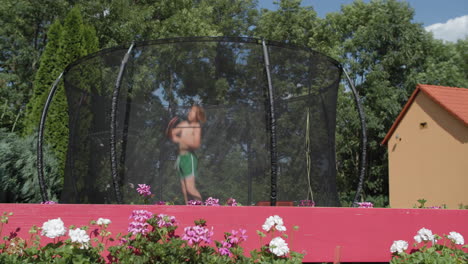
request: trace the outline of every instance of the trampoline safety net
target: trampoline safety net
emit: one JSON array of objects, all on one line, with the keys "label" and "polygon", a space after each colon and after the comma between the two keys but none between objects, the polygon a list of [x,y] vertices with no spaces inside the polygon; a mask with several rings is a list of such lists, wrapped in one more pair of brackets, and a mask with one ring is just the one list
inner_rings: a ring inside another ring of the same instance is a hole
[{"label": "trampoline safety net", "polygon": [[[215,197],[222,203],[232,196],[243,205],[253,205],[260,201],[271,201],[271,184],[276,184],[276,200],[281,201],[297,201],[312,198],[318,206],[338,206],[335,160],[335,125],[337,92],[341,71],[338,63],[326,56],[308,49],[265,41],[270,65],[271,90],[268,81],[262,41],[250,38],[184,38],[135,43],[131,51],[123,72],[117,100],[115,139],[118,186],[123,203],[137,203],[142,200],[136,189],[139,184],[149,184],[154,195],[150,199],[151,203],[161,200],[183,205],[184,199],[181,189],[180,154],[191,153],[196,162],[190,164],[196,172],[195,183],[202,198]],[[101,51],[83,58],[67,67],[64,78],[69,118],[69,139],[63,191],[61,197],[62,203],[115,203],[119,200],[114,189],[111,165],[111,123],[112,99],[122,61],[129,48],[122,46]],[[176,116],[180,122],[174,126],[184,129],[184,124],[201,134],[199,147],[184,147],[167,134],[168,123]],[[193,105],[198,105],[205,112],[206,122],[192,122],[188,116]],[[272,183],[272,166],[276,168],[276,183]],[[275,136],[276,146],[272,146],[272,136]],[[276,165],[271,152],[276,152]]]}]

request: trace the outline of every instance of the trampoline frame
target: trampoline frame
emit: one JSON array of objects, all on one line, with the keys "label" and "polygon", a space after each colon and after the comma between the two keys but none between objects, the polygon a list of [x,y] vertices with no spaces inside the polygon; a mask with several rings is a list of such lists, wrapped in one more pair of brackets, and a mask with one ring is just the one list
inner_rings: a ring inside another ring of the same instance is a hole
[{"label": "trampoline frame", "polygon": [[[252,43],[262,45],[265,71],[268,87],[268,106],[267,113],[269,118],[270,140],[270,158],[271,165],[270,169],[271,177],[270,206],[276,206],[277,198],[277,154],[276,121],[275,114],[274,91],[271,79],[268,46],[273,46],[304,50],[310,52],[321,55],[326,58],[344,72],[349,85],[352,91],[361,122],[361,148],[359,182],[353,203],[355,207],[361,192],[366,169],[366,152],[367,138],[365,117],[358,93],[348,74],[342,66],[335,60],[323,54],[308,48],[289,44],[261,39],[241,37],[187,37],[185,38],[178,38],[162,39],[153,41],[133,42],[129,45],[128,49],[123,58],[115,84],[112,97],[110,131],[110,145],[111,173],[115,195],[118,203],[122,204],[122,196],[118,181],[116,145],[116,115],[122,77],[130,54],[134,47],[161,44],[187,42],[217,42]],[[84,57],[68,65],[53,83],[43,109],[39,125],[38,133],[37,152],[37,168],[41,197],[44,203],[49,200],[44,174],[43,147],[45,125],[49,107],[58,88],[58,84],[63,76],[70,68],[84,60],[91,58],[100,54],[127,47],[124,45],[114,47],[102,50]]]}]

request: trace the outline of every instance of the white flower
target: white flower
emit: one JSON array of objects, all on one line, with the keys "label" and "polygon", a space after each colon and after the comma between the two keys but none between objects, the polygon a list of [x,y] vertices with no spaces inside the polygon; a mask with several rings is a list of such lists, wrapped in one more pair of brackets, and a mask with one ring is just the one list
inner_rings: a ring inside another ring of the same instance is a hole
[{"label": "white flower", "polygon": [[462,245],[464,245],[464,240],[463,236],[459,233],[452,231],[452,233],[451,231],[447,237],[452,240],[455,244]]},{"label": "white flower", "polygon": [[43,223],[41,235],[51,238],[54,238],[65,235],[66,231],[63,221],[59,218],[55,219],[49,220],[48,221]]},{"label": "white flower", "polygon": [[267,233],[274,225],[277,231],[286,231],[286,227],[283,225],[283,221],[282,218],[277,215],[275,215],[267,218],[265,222],[262,226],[263,230],[265,230]]},{"label": "white flower", "polygon": [[267,219],[263,225],[262,226],[263,230],[268,231],[266,232],[270,231],[271,227],[275,224],[273,222],[269,221],[268,222],[268,217]]},{"label": "white flower", "polygon": [[112,223],[110,219],[99,218],[97,221],[97,224],[100,225],[107,225],[111,223]]},{"label": "white flower", "polygon": [[283,225],[283,219],[277,215],[274,215],[273,218],[275,224],[279,225]]},{"label": "white flower", "polygon": [[402,253],[404,250],[408,249],[408,243],[406,241],[402,240],[396,240],[398,241],[394,241],[390,249],[391,253],[396,253],[394,252]]},{"label": "white flower", "polygon": [[414,238],[417,243],[421,243],[422,241],[421,237],[419,235],[415,235],[417,236],[414,236]]},{"label": "white flower", "polygon": [[272,239],[269,244],[269,248],[272,253],[278,256],[282,256],[286,255],[289,251],[288,245],[287,244],[284,239],[281,238],[281,237],[277,237],[273,239]]},{"label": "white flower", "polygon": [[81,249],[86,248],[87,250],[88,246],[88,242],[90,241],[90,237],[87,235],[85,230],[80,230],[82,229],[78,228],[74,230],[70,229],[69,231],[69,235],[71,239],[72,242],[82,243]]},{"label": "white flower", "polygon": [[436,241],[433,234],[432,235],[432,231],[425,228],[421,228],[417,233],[417,234],[414,238],[416,242],[420,243],[423,241],[432,241],[434,244]]},{"label": "white flower", "polygon": [[277,225],[276,228],[278,231],[286,231],[286,227],[282,225]]}]

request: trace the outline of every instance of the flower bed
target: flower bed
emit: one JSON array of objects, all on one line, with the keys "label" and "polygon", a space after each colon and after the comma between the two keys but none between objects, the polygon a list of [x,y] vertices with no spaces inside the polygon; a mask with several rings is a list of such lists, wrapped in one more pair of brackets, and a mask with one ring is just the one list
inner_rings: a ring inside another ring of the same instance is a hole
[{"label": "flower bed", "polygon": [[[29,228],[34,225],[41,227],[43,223],[53,219],[61,218],[67,228],[71,225],[75,225],[74,229],[89,225],[91,230],[95,230],[97,225],[90,226],[90,220],[102,218],[112,220],[106,229],[115,238],[118,233],[127,233],[131,220],[129,216],[136,210],[146,210],[157,216],[161,214],[175,217],[178,223],[178,228],[175,235],[182,236],[185,228],[194,226],[194,220],[204,218],[210,230],[213,228],[211,248],[218,249],[214,241],[225,241],[224,232],[246,230],[247,240],[240,243],[247,257],[252,250],[260,251],[262,245],[266,245],[275,237],[268,233],[264,239],[258,236],[257,231],[266,232],[262,227],[268,217],[278,215],[282,217],[287,229],[284,233],[288,235],[288,239],[284,238],[290,250],[304,254],[303,262],[332,262],[338,259],[342,262],[389,262],[392,258],[390,247],[393,241],[399,240],[412,241],[416,231],[424,227],[438,234],[448,234],[454,230],[466,238],[468,231],[468,210],[412,209],[356,208],[287,207],[253,206],[179,206],[157,205],[123,205],[47,204],[0,204],[0,212],[13,212],[9,223],[3,227],[2,235],[8,235],[12,232],[22,239],[30,238]],[[116,239],[112,241],[103,239],[106,247],[118,245],[120,241]],[[45,246],[54,239],[41,236],[41,245]],[[293,229],[294,225],[301,227],[296,233]],[[90,238],[91,242],[96,236],[92,235]]]},{"label": "flower bed", "polygon": [[460,233],[453,231],[442,237],[436,234],[433,234],[431,230],[425,228],[421,228],[414,237],[415,242],[412,249],[408,251],[408,242],[404,240],[400,240],[394,241],[389,250],[393,253],[393,257],[391,261],[392,264],[403,263],[411,264],[412,263],[443,263],[464,264],[468,263],[468,253],[464,249],[468,248],[468,245],[465,245],[464,238]]},{"label": "flower bed", "polygon": [[[88,226],[77,227],[71,226],[67,228],[61,218],[53,219],[44,222],[41,227],[32,226],[29,232],[32,236],[26,239],[18,237],[16,232],[11,232],[9,236],[4,236],[4,241],[0,246],[0,263],[136,263],[274,263],[301,263],[303,255],[290,250],[286,241],[288,237],[282,218],[277,215],[268,217],[262,227],[265,232],[256,231],[261,238],[278,235],[257,250],[252,250],[249,256],[245,255],[241,244],[248,239],[245,229],[232,230],[224,233],[224,239],[220,241],[212,241],[214,232],[203,219],[195,221],[195,225],[185,227],[181,234],[177,234],[178,222],[175,217],[164,214],[153,214],[146,210],[133,210],[129,218],[128,233],[124,235],[120,233],[115,236],[107,229],[112,223],[111,219],[100,218],[96,221],[92,220]],[[0,224],[0,236],[3,229],[13,214],[4,212]],[[44,245],[41,241],[42,236],[54,240]],[[118,241],[118,244],[109,246],[109,242]]]}]

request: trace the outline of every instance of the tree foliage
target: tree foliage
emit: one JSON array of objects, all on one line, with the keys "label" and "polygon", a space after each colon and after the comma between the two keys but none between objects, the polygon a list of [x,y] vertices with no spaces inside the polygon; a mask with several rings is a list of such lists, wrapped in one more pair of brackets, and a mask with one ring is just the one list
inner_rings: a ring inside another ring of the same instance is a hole
[{"label": "tree foliage", "polygon": [[50,28],[48,32],[48,41],[45,49],[41,57],[39,68],[35,76],[32,96],[27,106],[27,111],[24,123],[25,127],[23,133],[26,135],[30,135],[36,132],[45,102],[52,84],[59,75],[62,68],[62,63],[61,58],[56,54],[60,48],[60,44],[62,29],[60,22],[57,19]]},{"label": "tree foliage", "polygon": [[[336,47],[338,58],[350,73],[364,104],[368,129],[368,165],[363,198],[380,195],[388,196],[388,167],[386,149],[380,143],[390,127],[417,83],[426,83],[442,85],[466,87],[466,74],[464,83],[462,79],[459,56],[455,54],[453,45],[432,39],[431,35],[425,31],[421,24],[411,22],[415,12],[407,3],[393,0],[375,0],[368,3],[356,1],[349,5],[343,5],[341,12],[328,14],[324,24],[332,45]],[[357,169],[359,148],[358,125],[355,115],[346,103],[340,103],[338,119],[346,122],[337,125],[337,150],[339,177],[342,189],[350,191],[357,182]],[[351,94],[345,88],[339,99],[349,101]],[[451,73],[456,78],[448,78]]]},{"label": "tree foliage", "polygon": [[[83,23],[81,14],[80,7],[76,5],[67,15],[62,26],[58,19],[55,21],[48,32],[49,40],[42,55],[40,66],[35,79],[33,93],[29,104],[24,135],[30,135],[36,131],[41,117],[43,108],[51,87],[53,83],[68,64],[90,53],[98,50],[98,41],[95,30],[92,26]],[[62,172],[64,170],[68,141],[68,113],[66,109],[68,108],[67,100],[63,86],[63,83],[59,83],[59,87],[50,106],[45,125],[45,140],[51,147],[53,152],[57,158]]]},{"label": "tree foliage", "polygon": [[412,69],[407,82],[408,87],[414,87],[418,83],[438,85],[457,87],[468,87],[468,59],[466,49],[468,46],[468,37],[464,40],[460,40],[455,43],[445,43],[440,40],[436,40],[432,39],[428,40],[428,47],[426,59],[424,61],[418,68]]},{"label": "tree foliage", "polygon": [[235,1],[225,0],[217,1],[213,0],[195,1],[185,0],[163,1],[138,1],[124,0],[108,1],[102,0],[90,2],[81,0],[77,2],[82,3],[85,22],[95,26],[101,49],[135,41],[150,40],[173,37],[202,36],[218,36],[222,35],[233,36],[248,35],[250,27],[254,25],[257,12],[255,8],[256,0],[239,0]]},{"label": "tree foliage", "polygon": [[54,19],[64,14],[67,4],[65,0],[49,1],[41,0],[37,1],[21,0],[4,0],[0,6],[0,100],[1,112],[0,124],[0,128],[7,128],[11,131],[16,124],[16,131],[22,131],[22,120],[26,104],[29,100],[33,85],[34,75],[39,66],[39,58],[48,40],[46,32]]}]

